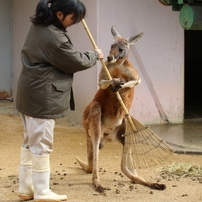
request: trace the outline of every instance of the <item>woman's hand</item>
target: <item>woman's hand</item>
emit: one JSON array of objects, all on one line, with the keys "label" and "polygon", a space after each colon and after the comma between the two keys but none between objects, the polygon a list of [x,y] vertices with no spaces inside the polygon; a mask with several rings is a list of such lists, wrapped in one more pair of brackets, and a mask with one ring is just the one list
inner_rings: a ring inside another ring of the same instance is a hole
[{"label": "woman's hand", "polygon": [[104,57],[104,56],[103,52],[99,49],[94,49],[98,52],[99,58],[99,59],[103,59]]}]

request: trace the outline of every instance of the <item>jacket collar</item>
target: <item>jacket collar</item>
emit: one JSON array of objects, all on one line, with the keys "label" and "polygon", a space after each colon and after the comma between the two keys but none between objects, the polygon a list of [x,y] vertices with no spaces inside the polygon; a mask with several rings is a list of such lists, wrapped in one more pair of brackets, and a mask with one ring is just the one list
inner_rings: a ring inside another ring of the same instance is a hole
[{"label": "jacket collar", "polygon": [[52,24],[61,30],[65,32],[67,32],[66,28],[64,27],[57,17],[54,17],[53,20]]}]

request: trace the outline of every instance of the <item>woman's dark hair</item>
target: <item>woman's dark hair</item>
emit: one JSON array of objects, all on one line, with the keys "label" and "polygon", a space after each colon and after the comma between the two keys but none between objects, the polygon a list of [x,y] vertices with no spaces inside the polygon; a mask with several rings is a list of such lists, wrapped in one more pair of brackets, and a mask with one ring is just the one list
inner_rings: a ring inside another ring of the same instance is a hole
[{"label": "woman's dark hair", "polygon": [[56,16],[56,12],[62,12],[64,16],[63,20],[68,15],[74,13],[74,24],[79,22],[85,17],[86,11],[85,5],[80,1],[78,0],[41,0],[38,4],[36,10],[35,15],[30,18],[32,23],[35,25],[40,25],[47,26],[54,23],[54,21],[57,25],[59,22],[59,21]]}]

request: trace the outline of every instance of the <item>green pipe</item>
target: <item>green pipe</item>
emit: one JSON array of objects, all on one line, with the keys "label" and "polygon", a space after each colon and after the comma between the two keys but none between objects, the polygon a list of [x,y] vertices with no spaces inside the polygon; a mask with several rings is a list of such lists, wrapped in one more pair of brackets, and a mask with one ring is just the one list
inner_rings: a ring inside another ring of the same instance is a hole
[{"label": "green pipe", "polygon": [[179,18],[181,26],[186,30],[202,30],[202,6],[193,6],[186,4],[182,7],[182,8],[180,12]]}]

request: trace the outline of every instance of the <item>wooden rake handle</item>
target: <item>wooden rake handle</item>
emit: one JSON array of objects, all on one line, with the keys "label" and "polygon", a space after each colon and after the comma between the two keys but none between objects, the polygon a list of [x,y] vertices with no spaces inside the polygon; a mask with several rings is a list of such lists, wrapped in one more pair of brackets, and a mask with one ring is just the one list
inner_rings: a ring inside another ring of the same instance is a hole
[{"label": "wooden rake handle", "polygon": [[[116,96],[124,110],[126,114],[126,116],[134,132],[135,130],[136,132],[136,128],[131,118],[130,114],[125,105],[119,93],[120,92],[115,92]],[[94,48],[94,49],[98,49],[98,48],[95,42],[87,25],[84,19],[80,20],[82,21],[83,26],[87,33],[92,44]],[[104,59],[100,59],[100,61],[107,75],[109,80],[112,80],[112,78],[108,70],[108,69],[105,64]]]},{"label": "wooden rake handle", "polygon": [[[82,19],[82,23],[84,27],[84,28],[86,31],[92,44],[94,48],[94,49],[98,49],[98,48],[91,34],[90,30],[89,30],[87,25],[84,19]],[[109,80],[112,80],[112,78],[105,64],[104,59],[100,59],[100,61],[107,74]]]}]

